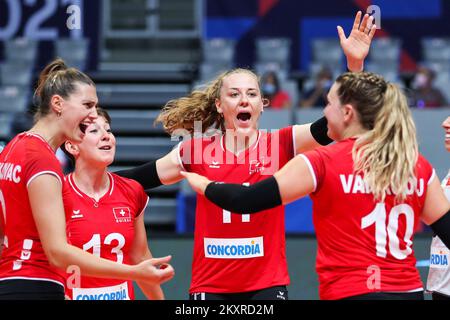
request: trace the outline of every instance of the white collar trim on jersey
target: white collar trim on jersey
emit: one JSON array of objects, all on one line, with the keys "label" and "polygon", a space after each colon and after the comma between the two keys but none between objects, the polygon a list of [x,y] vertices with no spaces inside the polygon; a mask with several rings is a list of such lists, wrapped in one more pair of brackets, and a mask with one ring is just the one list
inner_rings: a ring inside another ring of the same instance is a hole
[{"label": "white collar trim on jersey", "polygon": [[[73,179],[73,173],[72,173],[70,174],[69,175],[68,180],[71,187],[80,197],[85,197],[77,190],[81,190],[76,185]],[[110,184],[111,183],[109,195],[111,196],[113,192],[114,188],[114,178],[112,174],[108,172],[107,173],[107,174],[110,180]]]},{"label": "white collar trim on jersey", "polygon": [[[258,146],[261,135],[261,133],[258,129],[257,134],[257,139],[251,148],[251,150],[254,150]],[[226,149],[224,139],[224,135],[222,135],[220,141],[220,145],[221,147],[223,152],[226,152]],[[247,148],[241,151],[236,154],[235,155],[235,156],[239,156],[242,152],[244,152],[250,148]]]},{"label": "white collar trim on jersey", "polygon": [[22,135],[24,135],[34,137],[40,140],[45,143],[50,150],[54,153],[56,153],[55,152],[50,145],[48,141],[47,141],[40,135],[36,133],[32,132],[23,132]]},{"label": "white collar trim on jersey", "polygon": [[107,173],[110,178],[111,188],[109,195],[111,196],[113,192],[114,188],[114,179],[112,174],[108,172]]}]

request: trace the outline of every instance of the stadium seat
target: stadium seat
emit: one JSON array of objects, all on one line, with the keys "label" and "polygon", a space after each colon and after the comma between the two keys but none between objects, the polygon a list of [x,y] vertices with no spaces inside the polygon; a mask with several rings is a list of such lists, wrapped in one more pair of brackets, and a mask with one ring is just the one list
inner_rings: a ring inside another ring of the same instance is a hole
[{"label": "stadium seat", "polygon": [[171,225],[175,224],[176,220],[176,209],[177,203],[175,199],[153,198],[149,202],[147,207],[145,211],[144,223],[148,225]]},{"label": "stadium seat", "polygon": [[382,75],[386,80],[391,82],[398,83],[401,81],[400,79],[398,70],[399,68],[398,62],[394,61],[375,61],[371,61],[366,63],[365,70],[371,72],[376,73]]},{"label": "stadium seat", "polygon": [[223,65],[224,64],[233,64],[234,55],[235,49],[235,41],[230,39],[216,38],[211,39],[203,40],[203,61],[206,62],[219,64]]},{"label": "stadium seat", "polygon": [[339,39],[333,38],[317,38],[312,41],[312,53],[313,61],[321,64],[334,65],[338,65],[342,64],[343,59],[344,55],[340,45]]},{"label": "stadium seat", "polygon": [[429,37],[421,39],[422,52],[422,56],[425,61],[430,61],[440,62],[438,61],[446,62],[450,61],[450,38],[445,38],[433,37],[427,38]]},{"label": "stadium seat", "polygon": [[260,62],[267,63],[272,62],[280,64],[280,69],[289,69],[290,65],[290,58],[291,40],[287,38],[257,38],[256,41],[256,63],[262,63]]},{"label": "stadium seat", "polygon": [[85,70],[87,63],[88,51],[89,43],[88,39],[59,39],[55,41],[55,53],[56,57],[60,57],[65,61],[68,66],[77,68],[81,70]]},{"label": "stadium seat", "polygon": [[112,120],[112,131],[116,134],[126,133],[127,134],[139,134],[143,135],[153,133],[163,133],[164,131],[162,125],[155,126],[154,122],[159,114],[160,114],[160,110],[112,110],[108,112]]},{"label": "stadium seat", "polygon": [[383,63],[381,62],[399,62],[400,60],[402,41],[396,38],[390,38],[384,37],[386,38],[377,38],[372,41],[371,47],[369,53],[369,57],[371,61]]},{"label": "stadium seat", "polygon": [[23,63],[32,67],[33,67],[36,60],[37,54],[37,42],[34,40],[23,38],[18,38],[14,39],[5,41],[5,57],[7,62]]},{"label": "stadium seat", "polygon": [[291,99],[292,105],[293,107],[296,106],[299,100],[299,93],[298,86],[296,81],[288,80],[282,80],[284,81],[280,81],[280,86],[282,90],[286,91],[289,95]]},{"label": "stadium seat", "polygon": [[8,112],[12,113],[19,112],[23,112],[27,110],[28,104],[28,95],[22,91],[19,87],[13,86],[6,86],[4,87],[0,87],[0,112]]},{"label": "stadium seat", "polygon": [[12,131],[12,127],[14,118],[14,113],[10,113],[0,112],[0,140],[6,141],[10,139],[13,133]]},{"label": "stadium seat", "polygon": [[210,81],[217,77],[220,74],[231,69],[232,68],[232,64],[224,63],[204,62],[200,64],[199,71],[199,80],[202,81]]},{"label": "stadium seat", "polygon": [[100,102],[103,106],[114,107],[125,107],[129,108],[134,107],[147,107],[158,106],[159,108],[165,104],[169,100],[186,95],[190,89],[190,85],[178,84],[173,84],[169,85],[161,84],[150,84],[146,85],[142,84],[97,84],[97,94]]},{"label": "stadium seat", "polygon": [[270,108],[265,110],[262,114],[260,119],[259,128],[263,130],[278,129],[291,125],[293,116],[291,109],[272,110]]},{"label": "stadium seat", "polygon": [[24,88],[28,88],[32,81],[32,67],[26,64],[17,62],[8,62],[6,63],[0,64],[0,84],[4,86],[19,86]]},{"label": "stadium seat", "polygon": [[141,162],[155,160],[169,153],[178,142],[179,141],[171,141],[170,137],[164,138],[149,138],[127,137],[116,137],[117,145],[115,161],[118,162]]}]

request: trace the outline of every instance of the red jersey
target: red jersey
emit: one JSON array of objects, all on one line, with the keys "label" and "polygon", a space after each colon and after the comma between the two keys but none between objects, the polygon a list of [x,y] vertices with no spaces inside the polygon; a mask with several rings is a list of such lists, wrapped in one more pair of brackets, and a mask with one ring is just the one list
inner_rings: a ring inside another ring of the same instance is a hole
[{"label": "red jersey", "polygon": [[423,208],[428,185],[435,175],[434,170],[425,158],[420,155],[416,167],[417,182],[410,183],[406,200],[401,203],[394,203],[394,195],[389,191],[384,203],[377,203],[361,175],[355,175],[353,170],[352,149],[356,139],[347,139],[331,146],[318,148],[303,155],[308,164],[315,182],[315,190],[311,195],[313,203],[313,218],[318,244],[316,266],[319,277],[319,293],[321,299],[337,299],[374,292],[402,292],[422,290],[422,283],[417,268],[412,246],[414,230],[419,223],[419,218]]},{"label": "red jersey", "polygon": [[270,99],[270,108],[277,109],[282,109],[286,103],[290,103],[291,101],[290,97],[288,93],[284,91],[278,91],[275,96]]},{"label": "red jersey", "polygon": [[4,231],[4,247],[0,261],[0,280],[19,279],[40,280],[54,282],[64,286],[65,276],[63,272],[51,266],[44,252],[31,210],[27,188],[33,179],[43,174],[50,174],[56,176],[64,191],[65,182],[61,167],[51,147],[41,136],[30,133],[21,133],[14,138],[3,150],[0,154],[0,200],[1,224]]},{"label": "red jersey", "polygon": [[[248,292],[278,285],[289,285],[289,279],[285,251],[284,207],[280,206],[251,215],[244,215],[231,213],[215,205],[204,196],[198,195],[197,200],[194,239],[194,247],[190,293],[206,292],[221,293]],[[203,175],[212,180],[229,183],[254,184],[271,176],[294,156],[293,129],[290,127],[271,133],[259,131],[257,141],[240,154],[236,155],[226,149],[222,136],[189,140],[180,143],[180,157],[185,170]]]},{"label": "red jersey", "polygon": [[[137,182],[114,174],[108,173],[110,181],[110,187],[108,191],[98,202],[81,191],[75,183],[72,174],[67,175],[70,192],[65,201],[73,204],[72,208],[66,211],[67,230],[68,240],[71,244],[102,258],[121,263],[130,264],[130,250],[134,239],[135,229],[134,224],[137,217],[142,214],[148,202],[148,198],[143,189]],[[132,281],[81,276],[80,287],[71,289],[66,287],[66,293],[72,300],[134,300],[134,294]]]}]

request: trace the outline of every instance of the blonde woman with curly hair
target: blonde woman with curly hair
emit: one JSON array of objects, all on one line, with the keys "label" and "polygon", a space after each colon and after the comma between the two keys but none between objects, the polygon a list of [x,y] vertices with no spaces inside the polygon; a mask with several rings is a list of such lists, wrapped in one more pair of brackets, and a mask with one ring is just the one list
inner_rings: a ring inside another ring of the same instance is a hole
[{"label": "blonde woman with curly hair", "polygon": [[[259,131],[259,120],[262,110],[268,103],[262,95],[258,77],[248,69],[235,69],[220,75],[203,89],[195,90],[188,96],[173,100],[167,103],[158,119],[169,133],[194,132],[194,139],[184,141],[168,155],[156,161],[120,174],[139,181],[146,189],[157,185],[173,183],[182,179],[181,171],[185,170],[205,175],[214,180],[251,185],[268,178],[297,154],[331,142],[326,131],[326,119],[322,118],[314,123],[287,127],[275,132]],[[285,249],[284,209],[281,205],[253,216],[239,216],[214,204],[201,194],[197,199],[191,285],[189,291],[191,300],[261,300],[288,300],[287,286],[289,279]],[[376,27],[372,23],[372,18],[367,15],[361,20],[361,11],[356,16],[351,35],[346,39],[342,29],[338,28],[342,47],[346,55],[349,70],[361,71]],[[216,134],[210,137],[197,137],[210,128],[217,128]]]}]

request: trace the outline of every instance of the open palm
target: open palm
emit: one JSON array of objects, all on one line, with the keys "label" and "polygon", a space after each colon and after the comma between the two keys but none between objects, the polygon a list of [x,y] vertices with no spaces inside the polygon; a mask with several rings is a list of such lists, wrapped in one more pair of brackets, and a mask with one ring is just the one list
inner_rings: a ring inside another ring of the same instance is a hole
[{"label": "open palm", "polygon": [[353,61],[359,61],[364,60],[367,55],[368,54],[371,42],[376,30],[376,26],[373,22],[373,17],[365,14],[361,23],[361,19],[362,13],[359,10],[355,18],[352,30],[348,38],[345,35],[343,28],[340,26],[337,27],[340,40],[341,46],[348,60]]}]

